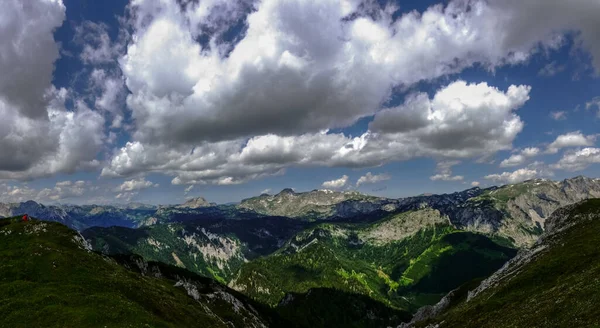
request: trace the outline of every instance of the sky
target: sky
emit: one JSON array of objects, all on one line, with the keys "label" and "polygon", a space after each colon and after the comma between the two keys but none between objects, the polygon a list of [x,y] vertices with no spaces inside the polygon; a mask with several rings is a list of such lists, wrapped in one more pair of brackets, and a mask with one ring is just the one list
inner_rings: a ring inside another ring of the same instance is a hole
[{"label": "sky", "polygon": [[36,201],[46,203],[98,204],[140,202],[171,205],[199,195],[217,203],[235,202],[264,193],[276,193],[287,187],[301,192],[315,189],[350,190],[393,198],[429,193],[446,193],[470,188],[515,183],[533,178],[562,179],[580,175],[600,178],[600,0],[451,0],[447,1],[325,0],[29,0],[0,0],[0,154],[0,202]]}]

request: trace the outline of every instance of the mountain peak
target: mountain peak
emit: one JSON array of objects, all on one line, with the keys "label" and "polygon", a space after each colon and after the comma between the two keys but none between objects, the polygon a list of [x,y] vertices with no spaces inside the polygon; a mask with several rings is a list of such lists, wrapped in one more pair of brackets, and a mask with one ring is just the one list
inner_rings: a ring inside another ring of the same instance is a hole
[{"label": "mountain peak", "polygon": [[291,188],[286,188],[282,190],[278,195],[285,194],[295,194],[295,191]]},{"label": "mountain peak", "polygon": [[180,208],[184,208],[195,209],[205,207],[209,207],[217,205],[214,203],[208,202],[205,198],[201,197],[195,197],[197,198],[192,198],[188,200],[184,203],[176,207]]}]

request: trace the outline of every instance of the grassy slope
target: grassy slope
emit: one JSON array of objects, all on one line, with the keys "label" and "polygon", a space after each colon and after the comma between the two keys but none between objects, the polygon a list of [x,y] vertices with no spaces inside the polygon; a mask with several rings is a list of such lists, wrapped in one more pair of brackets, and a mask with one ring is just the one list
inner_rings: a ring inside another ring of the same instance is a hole
[{"label": "grassy slope", "polygon": [[600,200],[591,200],[581,204],[575,211],[582,213],[595,213],[597,219],[590,221],[583,221],[555,237],[559,238],[548,251],[526,266],[513,278],[497,287],[487,291],[467,303],[463,303],[435,321],[443,321],[442,327],[561,327],[600,327],[600,242]]},{"label": "grassy slope", "polygon": [[[279,248],[281,240],[286,240],[306,228],[307,224],[294,219],[278,217],[265,217],[239,220],[218,218],[204,218],[200,219],[196,216],[177,215],[177,219],[183,221],[178,223],[161,224],[135,229],[120,227],[96,227],[85,230],[81,233],[86,239],[90,240],[94,249],[111,255],[120,254],[137,254],[151,261],[158,261],[174,265],[178,264],[172,254],[175,253],[186,269],[201,275],[216,279],[223,283],[227,282],[243,262],[244,258],[251,259],[261,255],[271,254]],[[232,250],[230,258],[215,258],[206,250]],[[201,251],[196,247],[196,243],[202,246],[208,246]],[[160,243],[160,247],[155,243],[149,244],[150,239]],[[213,238],[208,238],[203,229]],[[195,242],[190,245],[189,241]]]},{"label": "grassy slope", "polygon": [[271,305],[277,304],[287,292],[305,293],[312,288],[327,287],[351,293],[363,294],[393,307],[409,310],[414,310],[423,305],[434,303],[445,293],[474,278],[486,276],[498,268],[515,253],[512,249],[502,247],[479,235],[457,231],[447,226],[439,226],[423,230],[403,240],[384,245],[355,245],[345,239],[332,236],[319,238],[308,246],[297,252],[281,252],[244,264],[234,284],[251,297]]},{"label": "grassy slope", "polygon": [[[0,221],[0,327],[7,327],[226,327],[222,320],[206,313],[202,305],[188,296],[183,288],[175,288],[172,280],[145,277],[122,267],[116,263],[79,247],[73,240],[75,232],[58,223],[37,221],[25,222],[6,219]],[[229,308],[210,305],[211,311],[221,317],[243,326],[238,315]]]},{"label": "grassy slope", "polygon": [[[225,284],[229,278],[239,267],[244,262],[241,254],[237,254],[227,261],[217,263],[217,259],[206,259],[194,245],[187,244],[183,239],[184,235],[184,226],[175,224],[169,225],[157,225],[135,229],[131,229],[119,227],[114,227],[99,229],[89,229],[84,232],[84,236],[92,240],[94,249],[101,250],[107,245],[110,254],[127,254],[131,253],[139,255],[149,261],[156,261],[166,263],[174,266],[178,265],[200,275],[213,278]],[[191,235],[189,232],[187,236],[194,239],[200,245],[206,245],[217,248],[224,247],[219,241],[212,241],[201,233]],[[148,243],[148,239],[160,242],[161,246],[157,247]],[[230,240],[239,245],[239,241],[232,235]],[[179,262],[174,258],[173,253],[175,253]]]}]

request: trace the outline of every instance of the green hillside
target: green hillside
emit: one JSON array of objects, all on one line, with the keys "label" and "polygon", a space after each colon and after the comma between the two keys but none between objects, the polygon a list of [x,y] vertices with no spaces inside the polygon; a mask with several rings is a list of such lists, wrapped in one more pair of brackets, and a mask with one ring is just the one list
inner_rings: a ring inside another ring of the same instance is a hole
[{"label": "green hillside", "polygon": [[39,221],[21,222],[17,219],[2,219],[0,223],[0,327],[231,327],[255,327],[280,324],[272,313],[235,292],[208,279],[202,278],[195,279],[191,276],[171,275],[175,279],[153,277],[158,276],[169,276],[167,265],[153,275],[143,275],[125,268],[112,259],[89,251],[83,239],[74,231],[58,223]]},{"label": "green hillside", "polygon": [[246,250],[238,238],[233,235],[217,235],[200,231],[187,231],[182,224],[166,224],[136,229],[131,229],[119,227],[113,227],[102,229],[89,229],[83,235],[92,241],[92,247],[111,255],[122,254],[137,254],[149,261],[157,261],[175,266],[181,267],[206,277],[210,277],[224,283],[234,274],[245,259]]},{"label": "green hillside", "polygon": [[432,322],[440,323],[439,327],[478,327],[600,327],[600,241],[600,199],[593,199],[559,210],[551,218],[552,231],[535,246],[536,252],[519,254],[530,260],[520,262],[511,267],[504,274],[493,280],[489,287],[467,302],[463,302],[440,317],[418,325],[423,327]]},{"label": "green hillside", "polygon": [[[439,217],[439,212],[426,210],[425,213],[411,213],[394,216],[373,225],[354,226],[350,225],[324,224],[295,236],[288,244],[274,254],[243,264],[239,272],[229,286],[257,300],[273,306],[280,302],[288,292],[303,293],[315,288],[329,288],[350,293],[362,294],[397,309],[414,310],[423,305],[437,302],[445,293],[472,279],[489,275],[501,266],[517,252],[513,249],[500,246],[484,236],[457,230],[439,220],[430,218],[431,222],[424,224],[420,223],[410,228],[405,226],[416,222],[405,220],[407,216],[426,215]],[[381,226],[385,227],[386,236],[372,233]],[[395,231],[389,223],[395,224]]]}]

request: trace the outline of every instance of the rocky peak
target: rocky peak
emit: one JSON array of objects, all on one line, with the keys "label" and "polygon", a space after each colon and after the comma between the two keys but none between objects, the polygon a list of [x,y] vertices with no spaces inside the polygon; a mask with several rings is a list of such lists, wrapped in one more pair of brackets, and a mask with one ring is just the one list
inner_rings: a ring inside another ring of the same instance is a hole
[{"label": "rocky peak", "polygon": [[188,200],[184,203],[180,205],[177,206],[177,208],[184,208],[195,209],[205,207],[217,206],[215,205],[217,204],[208,202],[205,198],[201,197],[196,197],[198,198],[193,198]]},{"label": "rocky peak", "polygon": [[284,189],[279,193],[276,195],[284,195],[291,194],[295,194],[295,191],[293,189],[289,188],[286,188]]},{"label": "rocky peak", "polygon": [[327,218],[336,215],[336,207],[343,202],[354,200],[359,201],[366,200],[373,201],[380,198],[364,195],[355,191],[348,191],[344,192],[320,189],[316,189],[308,192],[302,192],[298,193],[289,188],[287,188],[275,195],[264,195],[243,200],[237,207],[249,209],[261,214],[294,217],[301,217],[315,219]]}]

